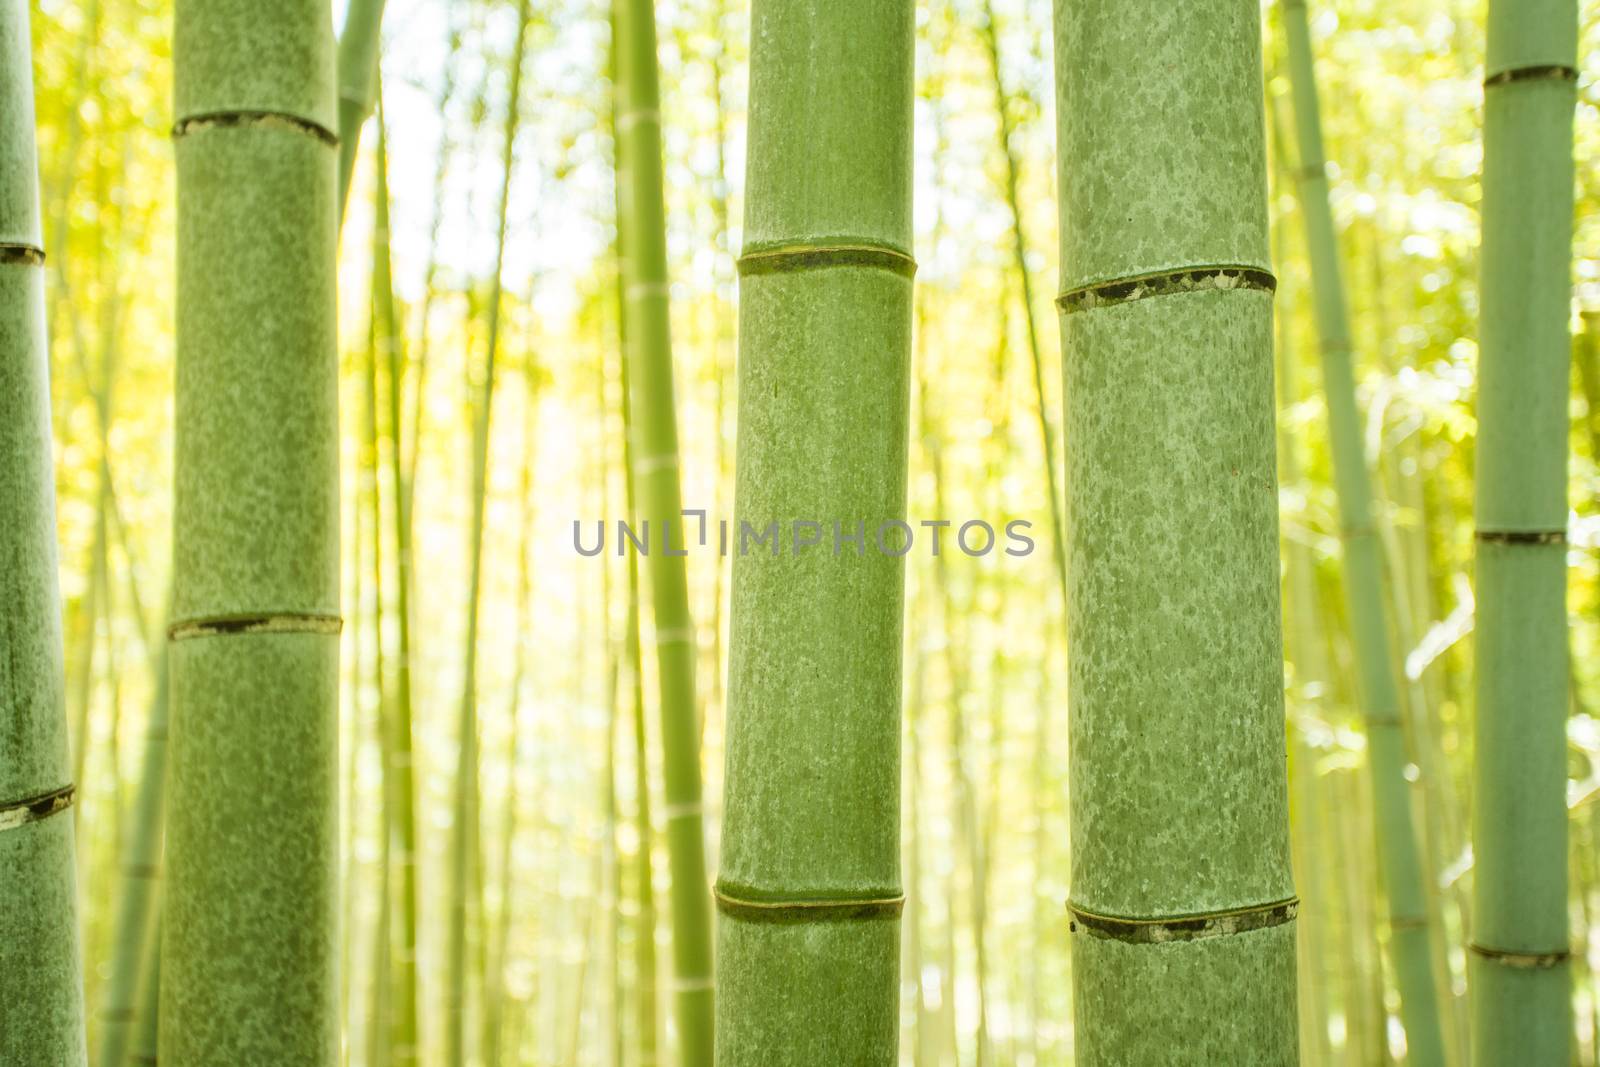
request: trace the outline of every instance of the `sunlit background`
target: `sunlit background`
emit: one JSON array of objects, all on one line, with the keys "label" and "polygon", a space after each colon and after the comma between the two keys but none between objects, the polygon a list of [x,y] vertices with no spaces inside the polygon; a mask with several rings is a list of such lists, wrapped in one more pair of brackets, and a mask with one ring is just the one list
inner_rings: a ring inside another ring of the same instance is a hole
[{"label": "sunlit background", "polygon": [[[1071,1059],[1064,612],[1056,578],[1028,315],[1037,323],[1046,419],[1059,422],[1061,371],[1055,315],[1056,213],[1049,0],[995,0],[1000,83],[983,35],[987,0],[930,0],[917,5],[916,209],[918,284],[910,514],[1030,520],[1041,549],[1028,557],[910,554],[908,568],[902,1059],[920,1064],[1065,1064]],[[645,684],[646,755],[635,746],[625,564],[572,551],[572,521],[624,517],[606,4],[535,2],[509,204],[500,359],[491,436],[479,675],[481,799],[469,927],[468,1049],[481,1055],[485,1008],[498,1000],[503,1064],[637,1064],[638,938],[659,939],[663,1060],[673,1063],[666,913],[649,930],[640,910],[637,760],[658,761],[653,685]],[[392,248],[407,370],[402,427],[368,414],[375,129],[369,125],[341,240],[345,617],[343,986],[347,1063],[384,1063],[380,718],[392,705],[397,640],[393,495],[374,473],[397,446],[416,471],[413,669],[420,826],[422,1042],[434,1051],[442,1040],[445,858],[464,678],[473,396],[483,370],[515,3],[484,0],[389,0],[381,64],[393,201]],[[1352,306],[1368,458],[1375,470],[1425,867],[1453,1062],[1465,1052],[1465,930],[1470,930],[1471,498],[1484,10],[1479,0],[1330,0],[1312,5],[1334,204]],[[33,23],[49,296],[69,718],[74,736],[91,1048],[98,1029],[123,844],[164,635],[171,505],[174,234],[169,3],[152,0],[38,0]],[[1300,997],[1306,1062],[1373,1064],[1404,1053],[1374,854],[1365,748],[1344,611],[1327,435],[1293,171],[1281,30],[1270,6],[1263,10],[1279,322],[1280,456],[1292,814],[1301,914]],[[659,16],[677,392],[685,505],[732,517],[736,274],[742,207],[748,6],[736,0],[660,0]],[[1600,515],[1600,317],[1600,242],[1600,2],[1584,2],[1578,110],[1572,435],[1570,783],[1578,1055],[1600,1056],[1599,941],[1591,936],[1600,879]],[[722,760],[727,561],[701,550],[688,558],[698,636],[709,840],[714,870]],[[1007,198],[999,107],[1008,112],[1021,179],[1015,204]],[[1020,217],[1035,307],[1025,308],[1012,235]],[[657,900],[666,892],[665,851],[652,864]],[[532,597],[516,595],[525,560]]]}]

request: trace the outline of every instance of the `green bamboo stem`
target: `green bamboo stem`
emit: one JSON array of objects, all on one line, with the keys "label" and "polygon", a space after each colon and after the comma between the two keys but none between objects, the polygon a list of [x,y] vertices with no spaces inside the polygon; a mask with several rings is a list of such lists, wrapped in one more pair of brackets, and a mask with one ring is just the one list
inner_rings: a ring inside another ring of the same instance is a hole
[{"label": "green bamboo stem", "polygon": [[[137,1067],[155,1066],[158,1062],[159,1013],[158,1009],[161,963],[161,953],[157,951],[146,951],[138,987],[135,1027],[128,1063]],[[149,942],[152,947],[161,944],[161,922],[158,905],[153,918]]]},{"label": "green bamboo stem", "polygon": [[[717,1064],[729,1067],[846,1063],[877,1067],[897,1063],[900,886],[900,736],[904,529],[906,503],[912,302],[911,148],[914,14],[911,2],[756,0],[752,11],[750,116],[741,305],[735,514],[758,529],[776,520],[783,539],[795,520],[817,521],[827,533],[816,548],[736,555],[733,563],[724,830],[718,883],[720,991]],[[847,537],[863,522],[863,551],[831,549],[834,522]]]},{"label": "green bamboo stem", "polygon": [[371,632],[371,668],[376,698],[373,713],[373,733],[379,749],[380,799],[375,816],[379,848],[376,877],[379,914],[373,938],[371,1000],[368,1041],[370,1063],[387,1063],[391,1033],[389,1021],[393,998],[390,978],[392,906],[391,883],[392,842],[397,818],[394,774],[398,747],[388,697],[383,634],[386,610],[382,492],[378,475],[381,454],[378,408],[380,351],[393,343],[392,296],[389,274],[389,237],[386,212],[380,208],[372,236],[372,262],[368,336],[363,369],[363,440],[359,463],[359,495],[366,498],[370,516],[369,541],[372,595]]},{"label": "green bamboo stem", "polygon": [[1486,66],[1476,520],[1476,729],[1474,769],[1474,919],[1469,974],[1474,998],[1472,1060],[1480,1067],[1517,1063],[1565,1063],[1571,1046],[1570,961],[1566,899],[1566,754],[1567,674],[1566,556],[1570,282],[1574,171],[1573,136],[1578,18],[1575,0],[1489,1]]},{"label": "green bamboo stem", "polygon": [[123,1067],[129,1060],[139,1024],[140,987],[156,945],[155,933],[166,786],[169,678],[167,649],[162,645],[156,658],[155,690],[148,713],[139,784],[130,818],[133,830],[121,855],[121,878],[111,952],[110,973],[102,992],[99,1043],[96,1061],[101,1067]]},{"label": "green bamboo stem", "polygon": [[683,553],[689,525],[682,520],[669,310],[659,92],[653,0],[619,0],[616,10],[620,104],[616,120],[626,161],[623,224],[627,252],[624,284],[630,376],[629,403],[637,446],[632,455],[639,521],[655,529],[656,544],[647,561],[652,598],[661,717],[668,848],[671,873],[672,945],[680,1058],[685,1067],[707,1067],[711,1064],[713,1003],[710,910],[703,832],[699,715],[695,697],[694,661],[696,646],[689,609],[686,568],[682,556],[670,554],[666,545],[674,540]]},{"label": "green bamboo stem", "polygon": [[[950,818],[956,852],[962,854],[969,879],[968,889],[969,919],[972,929],[977,1017],[974,1039],[976,1061],[985,1059],[988,1039],[986,973],[986,948],[983,935],[984,919],[981,846],[978,825],[976,793],[971,774],[968,735],[963,702],[969,688],[965,635],[957,608],[946,553],[935,556],[933,569],[940,594],[940,616],[944,633],[944,656],[947,679],[948,743],[949,776],[953,785]],[[943,453],[935,434],[929,432],[927,375],[919,378],[924,424],[924,440],[928,445],[935,515],[948,516]],[[952,940],[954,936],[955,867],[947,890],[952,912]],[[951,980],[955,973],[954,950],[952,946]]]},{"label": "green bamboo stem", "polygon": [[[635,871],[638,913],[635,935],[636,1023],[639,1067],[655,1067],[658,1061],[657,925],[654,892],[654,859],[655,837],[651,808],[649,769],[649,750],[646,727],[640,630],[641,604],[637,556],[628,554],[628,611],[625,632],[625,658],[628,666],[635,767],[636,825],[639,843]],[[626,429],[630,421],[624,401],[624,467],[628,514],[635,514],[630,437]],[[624,398],[627,392],[627,362],[621,363]]]},{"label": "green bamboo stem", "polygon": [[[358,895],[356,840],[357,768],[362,747],[359,715],[366,676],[363,670],[362,630],[358,624],[349,630],[349,649],[345,661],[347,689],[341,715],[345,761],[343,778],[345,801],[341,814],[343,868],[341,878],[342,908],[340,936],[340,994],[343,1011],[341,1030],[345,1035],[343,1063],[351,1062],[354,1042],[353,952],[357,929],[356,906]],[[355,616],[359,620],[364,604],[365,523],[366,493],[351,494],[348,519],[354,553],[341,563],[350,573],[350,587],[346,596]]]},{"label": "green bamboo stem", "polygon": [[22,0],[0,0],[0,201],[0,498],[7,500],[7,519],[0,523],[0,602],[0,644],[7,673],[0,687],[0,717],[8,740],[0,757],[0,878],[8,903],[0,911],[0,941],[11,964],[0,970],[0,1063],[84,1065],[86,1058],[75,895],[74,820],[66,815],[73,787],[63,692],[64,680],[58,582],[44,277],[28,5]]},{"label": "green bamboo stem", "polygon": [[[1318,792],[1317,752],[1307,743],[1304,728],[1296,728],[1296,717],[1290,707],[1290,748],[1291,826],[1298,829],[1294,854],[1296,882],[1310,920],[1297,925],[1301,1028],[1309,1034],[1301,1049],[1310,1063],[1330,1062],[1332,1056],[1327,1025],[1330,1009],[1326,979],[1327,903],[1322,893],[1323,843],[1316,831],[1322,805]],[[1317,605],[1313,562],[1302,538],[1284,538],[1284,587],[1286,662],[1291,665],[1288,688],[1314,713],[1321,712],[1319,694],[1327,672],[1318,648]],[[1297,306],[1288,282],[1280,278],[1276,294],[1276,374],[1278,411],[1289,411],[1298,401],[1298,369],[1291,328]],[[1277,439],[1279,482],[1288,488],[1302,482],[1298,440],[1286,421],[1279,419]],[[1267,108],[1275,189],[1289,177],[1279,95],[1268,93]],[[1272,260],[1281,269],[1288,261],[1286,227],[1279,218],[1272,228]]]},{"label": "green bamboo stem", "polygon": [[[726,514],[727,491],[727,451],[726,416],[733,360],[725,360],[724,352],[735,348],[733,314],[723,314],[724,299],[730,312],[734,310],[736,278],[723,268],[732,265],[736,255],[731,243],[728,149],[729,145],[729,105],[723,92],[727,55],[724,27],[727,13],[726,0],[718,0],[711,7],[711,53],[709,59],[713,112],[712,134],[716,153],[716,168],[711,193],[715,263],[713,270],[713,335],[711,345],[711,363],[713,379],[713,514]],[[711,667],[707,706],[725,717],[725,702],[723,666],[723,609],[729,566],[719,554],[714,565],[708,628],[711,640],[708,661]]]},{"label": "green bamboo stem", "polygon": [[304,0],[262,6],[248,0],[179,0],[175,13],[178,292],[171,771],[163,934],[161,1057],[165,1062],[333,1064],[338,1055],[337,814],[339,546],[335,251],[337,211],[333,42],[327,5]]},{"label": "green bamboo stem", "polygon": [[[625,651],[614,639],[612,623],[612,568],[609,558],[602,565],[600,606],[602,640],[605,656],[607,726],[604,745],[601,802],[603,820],[601,901],[605,912],[607,1011],[604,1028],[610,1067],[622,1067],[626,1054],[626,1034],[623,1022],[623,988],[621,954],[623,882],[619,848],[620,816],[617,791],[617,738],[621,717],[620,682]],[[598,489],[600,515],[612,515],[610,407],[608,400],[608,367],[611,345],[600,345],[595,363],[595,420],[598,430],[595,479]],[[612,74],[614,78],[614,53],[612,49]]]},{"label": "green bamboo stem", "polygon": [[[519,637],[515,644],[511,690],[507,711],[508,735],[506,745],[510,771],[502,811],[499,850],[499,907],[488,955],[483,1018],[482,1057],[485,1067],[500,1067],[505,1029],[504,1022],[514,882],[514,847],[517,831],[518,759],[522,689],[526,676],[527,640]],[[537,371],[530,351],[524,368],[525,408],[523,415],[522,469],[519,491],[518,574],[516,590],[516,616],[519,636],[526,634],[532,627],[533,572],[530,563],[534,508],[533,482],[536,435]]]},{"label": "green bamboo stem", "polygon": [[[635,877],[638,911],[635,932],[635,1024],[639,1067],[656,1067],[658,1056],[657,926],[654,893],[654,829],[651,811],[649,751],[646,723],[641,641],[641,600],[637,554],[627,554],[628,611],[625,624],[623,657],[627,668],[634,746],[637,847]],[[625,95],[618,28],[621,3],[611,4],[613,98],[611,109],[616,216],[618,364],[621,390],[622,459],[626,513],[631,516],[639,513],[633,474],[634,439],[631,430],[626,283],[628,276],[626,220],[630,213],[626,146],[619,134],[616,116]]]},{"label": "green bamboo stem", "polygon": [[984,0],[979,29],[992,73],[999,146],[1004,163],[1003,190],[1011,224],[1011,248],[1024,315],[1049,508],[1052,538],[1051,549],[1064,611],[1068,602],[1064,528],[1056,475],[1056,443],[1048,411],[1042,350],[1036,312],[1033,273],[1028,260],[1029,252],[1020,194],[1021,166],[1014,140],[1016,131],[1003,71],[1001,47],[992,0]]},{"label": "green bamboo stem", "polygon": [[458,723],[458,754],[453,805],[454,819],[451,839],[446,974],[446,1064],[457,1067],[465,1062],[465,1001],[469,859],[476,851],[478,771],[477,675],[479,612],[491,415],[503,302],[503,275],[515,140],[521,113],[521,91],[530,9],[529,0],[519,0],[517,28],[510,63],[510,89],[503,131],[495,262],[487,311],[487,342],[483,376],[474,419],[467,622],[464,656],[465,671]]},{"label": "green bamboo stem", "polygon": [[363,127],[373,112],[377,99],[379,58],[384,0],[350,0],[337,49],[338,84],[339,186],[339,216],[342,224]]},{"label": "green bamboo stem", "polygon": [[[910,642],[910,677],[906,700],[907,766],[905,772],[906,808],[908,814],[906,908],[904,927],[904,950],[907,974],[913,986],[913,1012],[911,1057],[914,1067],[926,1067],[933,1062],[931,1044],[931,1020],[923,977],[923,941],[922,937],[923,875],[925,864],[922,851],[924,828],[921,806],[923,791],[922,719],[924,714],[926,662],[919,634],[914,632]],[[908,617],[916,618],[916,598],[908,596]]]},{"label": "green bamboo stem", "polygon": [[1268,250],[1259,9],[1251,0],[1176,5],[1152,0],[1057,0],[1055,27],[1068,505],[1070,750],[1075,1051],[1081,1064],[1162,1062],[1179,1049],[1194,1062],[1288,1064],[1297,1061],[1294,895],[1290,866],[1285,770],[1272,373],[1272,283]]},{"label": "green bamboo stem", "polygon": [[1331,206],[1305,0],[1284,0],[1282,6],[1300,162],[1297,185],[1311,266],[1314,302],[1344,551],[1345,587],[1360,680],[1359,689],[1367,728],[1377,822],[1376,839],[1391,928],[1391,951],[1410,1063],[1432,1065],[1445,1062],[1432,964],[1426,885],[1406,780],[1407,748],[1383,585],[1383,562],[1357,404],[1351,335]]},{"label": "green bamboo stem", "polygon": [[[410,419],[412,445],[405,459],[405,491],[402,496],[405,526],[410,530],[417,464],[420,460],[432,314],[438,295],[439,254],[445,186],[452,151],[451,124],[445,123],[439,143],[432,184],[434,194],[429,225],[427,265],[425,269],[423,295],[417,318],[419,326],[414,353],[415,368]],[[461,30],[453,0],[447,0],[449,29],[445,67],[435,106],[438,114],[446,115],[456,92],[461,36]],[[410,568],[409,551],[403,558],[403,565]]]},{"label": "green bamboo stem", "polygon": [[[1582,329],[1578,338],[1576,356],[1580,385],[1586,404],[1585,432],[1589,446],[1591,462],[1600,467],[1600,310],[1584,310],[1581,314]],[[1600,1044],[1600,1034],[1596,1041]]]},{"label": "green bamboo stem", "polygon": [[375,242],[375,314],[385,337],[387,386],[386,395],[389,436],[388,481],[393,510],[396,553],[395,598],[397,653],[395,658],[391,737],[393,745],[389,769],[393,776],[393,861],[399,898],[398,941],[391,961],[396,965],[392,1053],[395,1067],[412,1067],[419,1058],[417,943],[419,930],[417,874],[417,831],[413,725],[411,604],[412,567],[411,524],[407,506],[410,484],[403,475],[402,393],[405,361],[402,334],[394,300],[389,233],[390,219],[386,130],[380,89],[377,107],[375,227],[383,240]]},{"label": "green bamboo stem", "polygon": [[[1421,788],[1420,819],[1424,900],[1429,922],[1441,934],[1427,939],[1434,986],[1438,990],[1443,1063],[1461,1063],[1466,1057],[1465,1005],[1451,994],[1454,984],[1446,944],[1446,911],[1465,890],[1459,879],[1452,888],[1444,886],[1440,875],[1465,842],[1453,818],[1459,810],[1451,783],[1448,758],[1436,727],[1436,700],[1424,679],[1405,676],[1403,655],[1394,658],[1402,669],[1403,708]],[[1419,636],[1435,617],[1428,581],[1431,566],[1426,543],[1426,509],[1421,484],[1422,461],[1416,432],[1408,432],[1392,447],[1382,447],[1376,461],[1380,496],[1384,493],[1386,475],[1390,486],[1386,497],[1395,502],[1404,522],[1379,513],[1377,524],[1383,558],[1390,562],[1394,634],[1400,651],[1416,648]],[[1372,318],[1377,353],[1384,353],[1390,334],[1387,297],[1390,291],[1382,264],[1382,244],[1376,240],[1371,244]],[[1393,357],[1379,359],[1381,369],[1392,376],[1401,369]]]}]

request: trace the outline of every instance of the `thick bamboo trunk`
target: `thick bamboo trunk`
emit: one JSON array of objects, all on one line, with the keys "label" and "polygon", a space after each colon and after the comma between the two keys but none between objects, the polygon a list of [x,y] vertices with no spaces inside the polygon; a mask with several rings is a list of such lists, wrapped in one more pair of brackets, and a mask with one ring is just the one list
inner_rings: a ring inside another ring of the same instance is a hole
[{"label": "thick bamboo trunk", "polygon": [[629,403],[637,446],[631,455],[640,524],[648,523],[655,541],[646,563],[651,588],[660,701],[671,901],[675,1005],[681,1059],[685,1067],[705,1067],[711,1063],[713,998],[709,895],[706,876],[698,715],[694,673],[696,645],[689,609],[684,553],[689,525],[682,518],[669,306],[655,19],[652,0],[619,0],[616,10],[620,103],[617,117],[627,185],[624,196],[626,357],[630,364]]},{"label": "thick bamboo trunk", "polygon": [[[906,0],[756,0],[752,13],[750,117],[744,254],[742,258],[736,518],[758,530],[775,521],[782,541],[798,520],[820,523],[822,544],[735,555],[732,584],[725,820],[718,885],[720,991],[717,1062],[725,1067],[774,1067],[834,1063],[879,1067],[897,1063],[899,918],[903,903],[899,856],[902,621],[907,468],[913,260],[911,254],[913,4]],[[862,538],[861,548],[835,541],[836,532]]]},{"label": "thick bamboo trunk", "polygon": [[65,712],[44,291],[28,6],[25,0],[0,0],[0,500],[5,500],[6,516],[0,523],[0,715],[0,870],[5,903],[0,909],[0,941],[8,963],[0,971],[0,1063],[82,1065],[86,1055],[75,899],[74,820],[67,812],[74,795]]},{"label": "thick bamboo trunk", "polygon": [[175,14],[178,293],[171,769],[163,938],[161,1057],[167,1062],[332,1064],[338,1051],[336,763],[339,607],[338,444],[335,276],[337,188],[333,52],[329,8],[316,0],[260,5],[248,0],[179,0]]},{"label": "thick bamboo trunk", "polygon": [[1289,1065],[1297,1060],[1294,893],[1289,867],[1272,376],[1272,277],[1269,271],[1258,6],[1251,0],[1057,0],[1055,24],[1061,194],[1062,327],[1065,362],[1068,555],[1072,609],[1069,622],[1073,968],[1077,1062],[1088,1065],[1185,1061]]},{"label": "thick bamboo trunk", "polygon": [[1474,917],[1469,974],[1473,992],[1473,1061],[1482,1067],[1516,1063],[1566,1063],[1571,1040],[1570,969],[1566,898],[1566,755],[1567,675],[1566,556],[1570,282],[1577,6],[1574,0],[1490,1],[1485,91],[1482,266],[1476,496],[1477,689],[1474,776]]},{"label": "thick bamboo trunk", "polygon": [[1300,163],[1297,186],[1308,249],[1344,552],[1344,580],[1368,739],[1375,804],[1378,858],[1387,897],[1392,958],[1411,1064],[1442,1065],[1444,1053],[1432,966],[1426,888],[1405,769],[1409,761],[1383,584],[1382,548],[1373,513],[1373,495],[1362,443],[1362,426],[1357,404],[1351,334],[1327,178],[1305,0],[1285,0],[1282,9]]}]

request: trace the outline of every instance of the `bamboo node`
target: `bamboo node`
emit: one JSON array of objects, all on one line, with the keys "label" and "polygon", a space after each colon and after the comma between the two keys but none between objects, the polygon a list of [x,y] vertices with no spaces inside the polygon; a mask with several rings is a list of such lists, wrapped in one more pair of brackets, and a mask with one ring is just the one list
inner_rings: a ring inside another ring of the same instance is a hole
[{"label": "bamboo node", "polygon": [[696,801],[697,802],[667,804],[664,809],[664,821],[669,823],[675,821],[692,818],[697,819],[703,818],[705,810],[704,802]]},{"label": "bamboo node", "polygon": [[1272,273],[1258,268],[1238,265],[1218,265],[1182,268],[1094,283],[1064,292],[1057,298],[1057,305],[1063,313],[1069,314],[1157,296],[1206,291],[1252,290],[1274,293],[1277,281]]},{"label": "bamboo node", "polygon": [[1486,77],[1483,84],[1486,89],[1521,81],[1536,80],[1547,80],[1576,82],[1578,75],[1577,70],[1573,67],[1561,64],[1542,64],[1525,66],[1501,71]]},{"label": "bamboo node", "polygon": [[330,147],[338,147],[337,134],[316,122],[292,113],[262,110],[234,110],[199,114],[178,120],[171,130],[174,141],[199,130],[222,128],[238,128],[256,126],[281,128],[308,135]]},{"label": "bamboo node", "polygon": [[837,896],[755,900],[734,896],[720,884],[713,887],[713,895],[719,911],[725,916],[742,921],[791,924],[899,919],[905,902],[904,894],[876,896],[852,896],[841,894]]},{"label": "bamboo node", "polygon": [[696,977],[675,977],[670,983],[671,990],[676,993],[695,993],[709,991],[715,989],[715,983],[713,978],[709,976],[698,976]]},{"label": "bamboo node", "polygon": [[276,613],[218,616],[179,621],[172,624],[168,632],[169,640],[174,642],[196,638],[250,634],[275,634],[302,633],[336,635],[341,632],[343,623],[341,616],[309,613]]},{"label": "bamboo node", "polygon": [[745,252],[737,261],[738,274],[742,277],[840,267],[859,267],[885,269],[908,278],[913,277],[917,268],[916,260],[906,252],[884,245],[859,243],[820,244],[798,243]]},{"label": "bamboo node", "polygon": [[1067,906],[1071,916],[1068,929],[1104,939],[1137,944],[1148,944],[1200,940],[1269,928],[1294,921],[1298,914],[1299,898],[1291,898],[1264,904],[1205,913],[1155,918],[1135,918],[1100,915],[1083,909],[1069,901]]},{"label": "bamboo node", "polygon": [[1474,943],[1469,943],[1468,947],[1471,952],[1488,960],[1510,968],[1528,970],[1551,969],[1565,964],[1571,959],[1572,953],[1566,950],[1544,953],[1503,950],[1490,948]]},{"label": "bamboo node", "polygon": [[0,832],[19,828],[32,823],[41,821],[68,809],[74,802],[75,786],[70,784],[45,794],[0,805]]},{"label": "bamboo node", "polygon": [[45,262],[45,252],[37,246],[21,243],[0,243],[0,264],[6,264],[28,266],[42,266]]},{"label": "bamboo node", "polygon": [[1523,530],[1488,530],[1480,529],[1475,532],[1476,539],[1481,542],[1512,545],[1565,545],[1567,541],[1567,532],[1563,529],[1529,531]]}]

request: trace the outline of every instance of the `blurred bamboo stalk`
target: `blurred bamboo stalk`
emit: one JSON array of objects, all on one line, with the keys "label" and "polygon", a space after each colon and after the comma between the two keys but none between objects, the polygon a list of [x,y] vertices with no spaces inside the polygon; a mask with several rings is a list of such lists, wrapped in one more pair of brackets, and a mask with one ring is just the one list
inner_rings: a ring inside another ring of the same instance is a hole
[{"label": "blurred bamboo stalk", "polygon": [[1377,849],[1388,900],[1393,961],[1410,1063],[1443,1066],[1444,1050],[1433,971],[1425,878],[1406,779],[1407,747],[1383,587],[1382,561],[1369,474],[1362,446],[1349,322],[1331,207],[1305,0],[1283,0],[1282,10],[1300,161],[1297,184],[1312,273],[1314,304],[1324,375],[1324,387],[1344,549],[1345,580],[1375,792]]},{"label": "blurred bamboo stalk", "polygon": [[1057,484],[1055,435],[1051,422],[1045,385],[1044,365],[1035,304],[1035,291],[1020,193],[1021,164],[1015,144],[1016,130],[1005,80],[1001,46],[993,0],[983,0],[979,30],[992,74],[999,147],[1005,165],[1003,191],[1011,227],[1011,248],[1026,330],[1051,525],[1053,561],[1060,590],[1064,622],[1068,595],[1064,531],[1060,495]]},{"label": "blurred bamboo stalk", "polygon": [[483,1014],[482,1059],[486,1067],[499,1067],[504,1061],[506,982],[511,954],[510,937],[513,927],[515,845],[518,829],[517,812],[521,703],[521,693],[526,677],[528,633],[532,627],[533,575],[531,566],[534,501],[535,444],[537,439],[536,405],[538,397],[538,378],[532,347],[524,356],[523,432],[519,494],[518,559],[515,610],[517,637],[514,643],[512,681],[507,710],[508,783],[501,813],[501,835],[499,843],[499,908],[487,953],[488,971],[485,977],[485,1004]]},{"label": "blurred bamboo stalk", "polygon": [[363,127],[373,112],[378,92],[379,58],[381,43],[381,25],[385,0],[350,0],[337,49],[338,82],[339,190],[339,216],[342,225]]},{"label": "blurred bamboo stalk", "polygon": [[138,788],[130,816],[132,831],[122,855],[121,880],[112,945],[109,976],[103,989],[97,1062],[101,1067],[125,1067],[140,1024],[141,988],[151,957],[159,955],[154,938],[158,909],[166,778],[169,681],[167,648],[162,644],[155,655],[155,691],[149,707]]},{"label": "blurred bamboo stalk", "polygon": [[[412,1067],[422,1055],[418,1011],[419,993],[417,950],[420,933],[417,875],[418,838],[412,673],[413,657],[411,592],[413,580],[412,524],[409,504],[411,485],[402,473],[406,454],[402,409],[405,363],[404,338],[394,296],[391,261],[390,216],[386,122],[380,88],[377,103],[375,229],[383,238],[374,244],[375,312],[383,334],[387,381],[388,485],[394,523],[396,649],[388,773],[393,779],[391,832],[394,837],[393,861],[399,899],[396,943],[392,962],[396,963],[392,1055],[396,1067]],[[412,441],[413,452],[421,443]]]},{"label": "blurred bamboo stalk", "polygon": [[448,884],[449,898],[445,983],[446,1013],[445,1062],[451,1067],[461,1067],[466,1062],[467,896],[474,863],[469,859],[477,853],[478,787],[477,664],[484,526],[492,404],[501,325],[504,266],[515,143],[521,112],[521,92],[530,10],[529,0],[519,0],[516,31],[510,63],[510,88],[504,124],[496,237],[496,254],[488,304],[486,356],[474,420],[467,624],[463,659],[465,670],[458,723],[458,759],[454,784],[453,823]]}]

